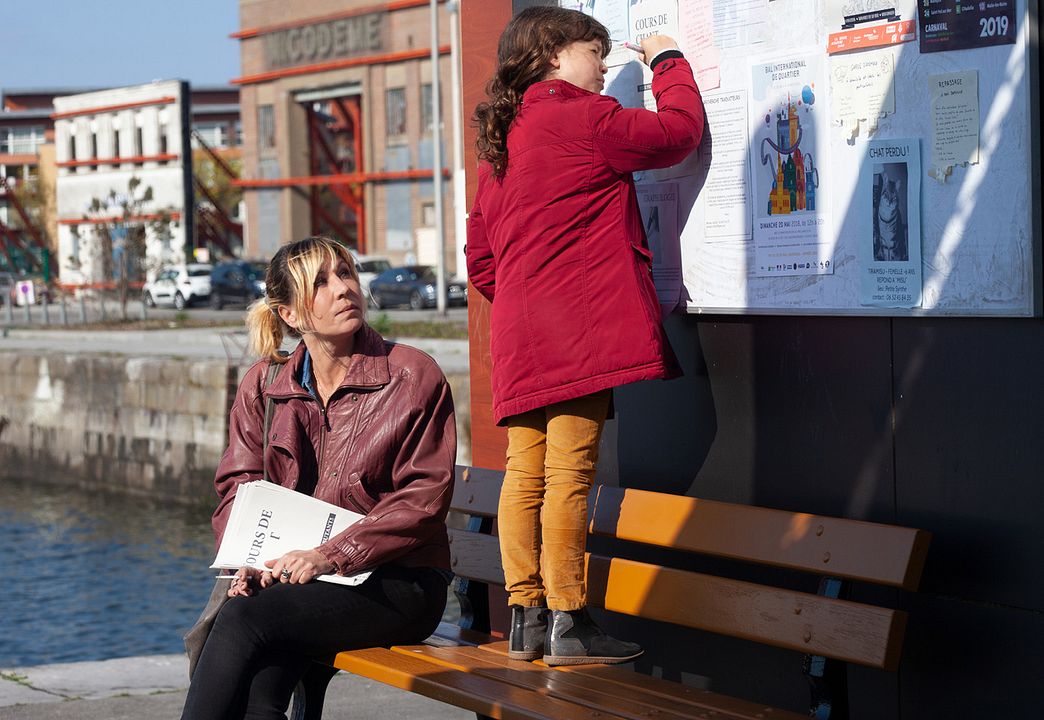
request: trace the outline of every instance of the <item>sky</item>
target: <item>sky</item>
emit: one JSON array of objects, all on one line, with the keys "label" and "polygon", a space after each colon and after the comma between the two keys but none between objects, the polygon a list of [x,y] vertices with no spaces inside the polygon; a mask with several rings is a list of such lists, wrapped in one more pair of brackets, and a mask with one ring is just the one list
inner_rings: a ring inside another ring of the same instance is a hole
[{"label": "sky", "polygon": [[228,36],[239,29],[238,0],[0,0],[3,18],[0,22],[0,88],[8,89],[57,87],[68,88],[110,87],[146,83],[155,80],[185,79],[194,85],[225,85],[240,74],[239,42]]}]

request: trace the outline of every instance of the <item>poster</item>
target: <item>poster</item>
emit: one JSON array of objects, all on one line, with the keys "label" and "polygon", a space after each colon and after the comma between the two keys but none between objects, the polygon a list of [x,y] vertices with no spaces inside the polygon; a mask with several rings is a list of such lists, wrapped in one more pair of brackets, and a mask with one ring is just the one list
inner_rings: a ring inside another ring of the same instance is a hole
[{"label": "poster", "polygon": [[681,259],[678,220],[678,183],[644,183],[636,186],[638,201],[649,247],[653,254],[652,274],[663,317],[678,306],[682,292]]},{"label": "poster", "polygon": [[768,11],[767,0],[729,0],[715,2],[713,8],[714,34],[714,45],[722,50],[764,42],[768,32]]},{"label": "poster", "polygon": [[974,69],[952,73],[930,76],[928,80],[931,110],[933,151],[931,168],[928,174],[943,183],[951,173],[954,165],[976,164],[979,160],[979,127],[978,74]]},{"label": "poster", "polygon": [[830,225],[827,171],[830,167],[828,130],[830,118],[825,79],[825,62],[820,53],[792,55],[773,62],[755,62],[751,64],[750,124],[750,153],[753,205],[753,238],[755,254],[755,275],[762,276],[827,274],[833,272],[833,239]]},{"label": "poster", "polygon": [[895,112],[894,85],[894,57],[891,51],[880,52],[831,58],[831,96],[834,122],[842,127],[846,139],[852,140],[864,128],[864,134],[873,134],[876,130],[879,119]]},{"label": "poster", "polygon": [[742,237],[749,240],[751,235],[751,202],[747,145],[747,93],[741,89],[735,92],[707,93],[703,97],[710,138],[703,138],[706,145],[700,152],[710,149],[710,162],[708,174],[700,195],[704,208],[704,230],[706,238]]},{"label": "poster", "polygon": [[677,39],[680,49],[693,67],[697,84],[702,93],[720,87],[720,52],[714,44],[714,13],[712,0],[679,0],[679,35]]},{"label": "poster", "polygon": [[917,10],[916,0],[824,0],[823,6],[824,18],[828,32],[827,53],[832,54],[897,44],[914,40],[917,36],[916,14]]},{"label": "poster", "polygon": [[1015,0],[919,0],[920,52],[927,53],[1011,44],[1015,42]]},{"label": "poster", "polygon": [[868,232],[864,232],[858,250],[860,270],[860,305],[893,308],[915,308],[922,304],[922,273],[920,227],[920,148],[918,139],[876,140],[868,143],[859,185],[860,195],[854,207],[867,221]]}]

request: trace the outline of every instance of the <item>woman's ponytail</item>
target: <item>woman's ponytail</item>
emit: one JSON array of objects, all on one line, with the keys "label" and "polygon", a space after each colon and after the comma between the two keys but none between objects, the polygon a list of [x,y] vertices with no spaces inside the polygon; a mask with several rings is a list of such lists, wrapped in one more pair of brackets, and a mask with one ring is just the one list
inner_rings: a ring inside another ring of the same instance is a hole
[{"label": "woman's ponytail", "polygon": [[249,346],[253,355],[283,364],[288,358],[279,354],[284,336],[284,323],[278,316],[275,308],[269,305],[265,298],[261,298],[250,305],[247,312],[246,323],[248,334]]}]

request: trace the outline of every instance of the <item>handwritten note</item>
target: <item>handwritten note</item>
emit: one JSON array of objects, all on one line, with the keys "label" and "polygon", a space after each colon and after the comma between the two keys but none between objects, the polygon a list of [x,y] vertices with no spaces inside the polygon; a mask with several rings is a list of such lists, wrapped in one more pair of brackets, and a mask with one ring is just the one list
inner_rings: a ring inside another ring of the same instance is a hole
[{"label": "handwritten note", "polygon": [[894,75],[894,58],[892,52],[883,52],[871,56],[831,57],[831,79],[832,85],[834,122],[842,126],[847,139],[854,139],[859,133],[861,125],[865,126],[867,136],[876,131],[879,118],[895,112],[895,105],[893,85]]},{"label": "handwritten note", "polygon": [[702,92],[720,87],[720,52],[714,44],[714,10],[712,0],[679,0],[679,47],[693,67],[698,86]]},{"label": "handwritten note", "polygon": [[977,92],[977,70],[958,72],[929,76],[928,81],[931,100],[933,131],[933,162],[929,174],[940,182],[945,182],[955,165],[975,164],[979,162],[979,106]]}]

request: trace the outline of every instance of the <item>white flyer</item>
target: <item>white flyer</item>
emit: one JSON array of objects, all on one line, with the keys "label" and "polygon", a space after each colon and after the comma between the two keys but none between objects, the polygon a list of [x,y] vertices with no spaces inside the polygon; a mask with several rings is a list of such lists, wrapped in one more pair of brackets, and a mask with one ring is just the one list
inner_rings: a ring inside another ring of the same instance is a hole
[{"label": "white flyer", "polygon": [[919,139],[876,140],[867,144],[858,191],[858,202],[853,209],[860,214],[861,239],[858,252],[860,272],[860,305],[893,308],[915,308],[922,304],[922,272],[920,230],[920,177],[921,167]]},{"label": "white flyer", "polygon": [[678,222],[678,183],[645,183],[635,186],[649,247],[653,254],[652,273],[663,317],[669,314],[680,302],[682,290],[681,258]]}]

